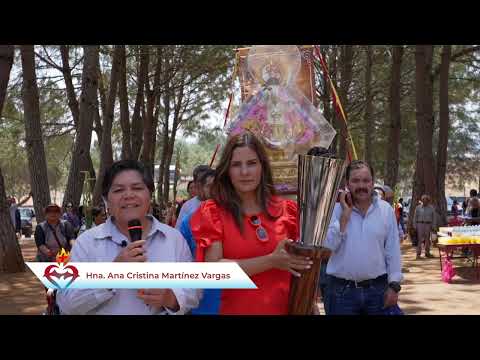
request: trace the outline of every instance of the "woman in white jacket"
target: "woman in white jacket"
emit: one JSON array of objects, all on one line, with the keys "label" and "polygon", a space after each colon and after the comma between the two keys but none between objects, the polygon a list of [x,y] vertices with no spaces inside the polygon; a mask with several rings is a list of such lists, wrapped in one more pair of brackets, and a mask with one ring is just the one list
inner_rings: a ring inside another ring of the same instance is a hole
[{"label": "woman in white jacket", "polygon": [[[154,188],[153,182],[141,163],[131,160],[123,160],[113,164],[104,177],[102,187],[102,193],[108,205],[110,216],[106,222],[83,233],[77,240],[72,250],[70,262],[192,262],[192,256],[186,241],[180,232],[160,222],[149,214],[151,194]],[[134,289],[66,289],[58,291],[57,300],[61,314],[120,314],[141,315],[164,314],[182,314],[197,306],[200,293],[194,289],[151,289],[140,292]],[[142,240],[132,242],[128,230],[128,221],[139,218],[143,229]]]}]

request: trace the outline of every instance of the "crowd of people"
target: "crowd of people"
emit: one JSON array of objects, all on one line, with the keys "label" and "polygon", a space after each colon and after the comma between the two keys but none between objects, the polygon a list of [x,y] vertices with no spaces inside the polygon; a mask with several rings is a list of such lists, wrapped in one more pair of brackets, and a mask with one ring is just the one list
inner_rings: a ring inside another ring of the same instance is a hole
[{"label": "crowd of people", "polygon": [[[193,180],[189,185],[189,199],[179,206],[172,205],[160,216],[152,204],[153,182],[148,172],[139,161],[125,160],[114,163],[102,180],[102,194],[106,209],[95,209],[95,227],[83,229],[82,218],[68,203],[62,216],[59,206],[53,204],[46,208],[46,220],[35,237],[39,252],[39,260],[48,259],[61,247],[71,248],[71,262],[177,262],[193,261],[220,262],[236,262],[256,285],[258,289],[69,289],[59,290],[56,298],[60,314],[210,314],[233,315],[265,314],[288,315],[288,305],[292,276],[301,276],[302,271],[310,269],[313,263],[308,257],[293,255],[286,250],[286,243],[298,241],[299,236],[297,203],[276,194],[269,160],[263,145],[255,136],[248,132],[232,137],[228,142],[215,169],[202,164],[194,169]],[[398,224],[394,209],[374,191],[374,172],[370,165],[362,161],[354,161],[347,167],[346,186],[334,210],[325,245],[332,253],[324,268],[322,293],[326,314],[383,314],[396,312],[402,274]],[[132,242],[128,230],[128,220],[140,219],[143,230],[142,240]]]},{"label": "crowd of people", "polygon": [[[45,208],[46,220],[36,226],[35,237],[39,261],[52,261],[60,248],[71,249],[71,262],[236,262],[256,285],[258,289],[64,289],[58,291],[56,300],[61,314],[210,314],[233,315],[266,314],[287,315],[292,276],[297,277],[313,265],[312,259],[291,254],[286,249],[287,243],[299,240],[297,203],[276,194],[269,160],[263,144],[252,133],[247,132],[230,138],[215,169],[205,165],[197,166],[193,172],[193,181],[188,184],[189,199],[179,204],[171,203],[161,215],[156,205],[151,202],[154,185],[149,173],[139,161],[127,160],[115,162],[102,179],[102,196],[105,206],[91,209],[93,224],[87,229],[82,208],[76,211],[70,202],[63,213],[59,205],[51,204]],[[397,304],[403,278],[400,245],[405,231],[403,199],[393,202],[393,191],[388,187],[375,185],[374,168],[364,161],[351,161],[346,170],[345,183],[334,209],[324,246],[332,252],[329,259],[323,261],[319,284],[326,314],[396,314],[401,312]],[[430,234],[437,226],[434,208],[428,195],[424,195],[415,210],[413,224],[417,237],[417,259],[425,247],[425,257],[430,257]],[[128,221],[139,218],[143,229],[142,240],[132,242],[128,229]],[[478,196],[474,194],[469,200],[470,215],[478,213]]]}]

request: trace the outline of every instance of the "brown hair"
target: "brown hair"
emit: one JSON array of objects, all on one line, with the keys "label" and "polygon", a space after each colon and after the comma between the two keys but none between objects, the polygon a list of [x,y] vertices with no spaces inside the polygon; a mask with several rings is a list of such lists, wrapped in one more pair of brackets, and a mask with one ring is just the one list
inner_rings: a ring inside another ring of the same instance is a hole
[{"label": "brown hair", "polygon": [[424,193],[421,197],[421,201],[424,202],[425,202],[425,199],[430,205],[431,201],[431,197],[429,195],[425,194]]},{"label": "brown hair", "polygon": [[275,193],[271,168],[269,160],[263,144],[252,133],[248,131],[231,137],[224,148],[221,158],[216,169],[216,174],[211,188],[212,196],[216,203],[228,211],[233,217],[240,231],[243,231],[241,199],[235,190],[229,176],[230,165],[234,150],[241,147],[247,147],[256,152],[259,159],[262,169],[261,181],[256,190],[256,199],[262,210],[270,218],[274,217],[267,211],[267,203]]},{"label": "brown hair", "polygon": [[[346,171],[346,180],[348,181],[350,178],[351,172],[360,168],[364,167],[368,168],[371,174],[372,180],[374,179],[374,171],[372,166],[366,162],[362,160],[354,160],[347,166]],[[382,188],[378,188],[383,191],[383,192],[385,196],[385,190]]]}]

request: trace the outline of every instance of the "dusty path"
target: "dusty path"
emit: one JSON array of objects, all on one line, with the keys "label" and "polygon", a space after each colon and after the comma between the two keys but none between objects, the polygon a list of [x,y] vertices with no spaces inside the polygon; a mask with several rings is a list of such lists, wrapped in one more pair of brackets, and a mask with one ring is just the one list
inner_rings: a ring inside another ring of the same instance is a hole
[{"label": "dusty path", "polygon": [[[0,274],[0,315],[37,315],[42,314],[46,307],[46,301],[44,287],[31,271],[27,268],[27,272],[15,274]],[[36,255],[36,247],[33,238],[29,239],[22,238],[20,243],[25,261],[33,261]]]},{"label": "dusty path", "polygon": [[411,246],[405,245],[402,247],[403,257],[403,266],[410,271],[405,274],[404,286],[400,298],[400,307],[404,310],[406,314],[421,314],[425,315],[446,314],[462,314],[460,315],[480,314],[480,281],[477,280],[470,264],[464,259],[454,259],[454,265],[463,267],[456,270],[457,274],[450,284],[443,282],[441,278],[439,257],[437,248],[433,248],[434,259],[429,259],[423,258],[420,260],[415,260],[415,251]]},{"label": "dusty path", "polygon": [[[435,258],[429,259],[423,257],[419,260],[415,260],[416,254],[415,249],[406,240],[402,246],[403,262],[403,268],[408,271],[404,273],[404,280],[402,286],[402,290],[399,299],[399,304],[402,310],[408,315],[465,315],[480,314],[480,281],[476,280],[475,275],[467,262],[463,259],[454,260],[455,266],[461,266],[461,269],[456,269],[457,273],[450,284],[444,283],[441,279],[439,256],[437,248],[433,248],[432,252]],[[320,314],[324,314],[323,304],[319,303],[318,306]]]}]

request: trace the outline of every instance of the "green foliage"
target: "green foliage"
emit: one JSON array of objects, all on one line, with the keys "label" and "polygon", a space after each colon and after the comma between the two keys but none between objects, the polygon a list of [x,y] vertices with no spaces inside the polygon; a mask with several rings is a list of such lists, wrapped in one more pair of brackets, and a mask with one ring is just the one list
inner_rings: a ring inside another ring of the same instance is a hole
[{"label": "green foliage", "polygon": [[[56,83],[48,79],[38,81],[41,119],[43,127],[44,141],[47,163],[47,174],[52,191],[61,191],[65,185],[73,144],[73,138],[70,132],[71,122],[68,117],[68,108],[61,90]],[[4,174],[6,191],[18,198],[23,197],[30,192],[30,177],[25,142],[25,129],[23,121],[23,105],[21,101],[21,95],[18,87],[13,87],[9,93],[4,109],[0,126],[0,161]]]},{"label": "green foliage", "polygon": [[[449,84],[450,115],[451,127],[449,135],[447,173],[447,178],[461,187],[464,181],[478,179],[479,157],[479,127],[478,110],[473,104],[479,103],[480,69],[477,51],[457,58],[451,64]],[[416,130],[415,77],[415,46],[405,46],[402,61],[401,84],[401,119],[402,123],[399,165],[399,182],[398,187],[401,193],[411,191],[418,145]],[[389,95],[391,64],[391,46],[373,46],[373,58],[372,81],[374,133],[372,137],[373,163],[378,181],[382,181],[385,176],[388,136],[390,117],[388,99]],[[364,46],[354,46],[353,73],[352,81],[348,94],[348,100],[345,106],[351,132],[360,158],[364,157],[365,125],[364,117],[365,107],[365,82],[366,52]],[[341,80],[340,67],[340,46],[326,46],[327,61],[334,79]],[[437,73],[434,77],[434,112],[435,120],[433,153],[436,158],[439,124],[439,78]],[[435,46],[433,65],[434,73],[440,64],[441,46]],[[452,46],[452,56],[471,46],[461,46]],[[332,66],[335,62],[338,64],[336,74]],[[341,85],[341,81],[337,81],[337,90]]]},{"label": "green foliage", "polygon": [[[159,115],[155,164],[160,163],[164,138],[162,132],[167,122],[168,139],[172,136],[174,119],[178,122],[172,164],[179,160],[183,176],[190,175],[197,164],[209,164],[217,144],[225,143],[225,135],[220,127],[212,129],[209,120],[213,113],[223,114],[233,71],[234,45],[165,45],[160,47],[162,53],[159,99],[155,113]],[[480,65],[477,51],[454,59],[451,64],[450,81],[450,109],[451,127],[448,146],[447,179],[461,188],[464,181],[477,180],[480,166],[480,132],[478,104],[480,100]],[[71,156],[75,130],[68,105],[61,72],[44,61],[36,58],[41,117],[47,159],[49,183],[53,189],[62,190],[65,186]],[[0,122],[0,164],[4,173],[8,193],[21,197],[29,192],[29,174],[24,139],[23,108],[21,93],[21,70],[17,51],[2,118]],[[373,46],[372,92],[373,96],[373,122],[372,147],[373,161],[378,181],[382,181],[385,176],[390,115],[389,94],[392,53],[391,46]],[[415,100],[415,46],[404,47],[401,78],[401,114],[402,122],[399,167],[399,192],[403,194],[411,190],[418,144],[416,131]],[[363,158],[365,143],[365,85],[366,46],[353,46],[352,79],[345,106],[351,132],[360,158]],[[137,91],[140,45],[126,46],[127,60],[127,91],[131,119]],[[341,86],[341,46],[331,45],[322,47],[338,90]],[[80,96],[80,78],[83,66],[81,46],[70,46],[70,62],[76,94]],[[101,50],[100,62],[103,82],[107,95],[110,78],[112,46],[104,45]],[[117,97],[112,134],[114,160],[120,157],[122,135],[119,123],[119,106]],[[36,46],[35,50],[43,57],[61,66],[59,46]],[[438,74],[434,83],[434,157],[437,150],[438,127]],[[151,89],[157,61],[157,46],[150,46],[149,83]],[[99,168],[99,148],[97,143],[92,147],[91,156],[95,168]],[[433,67],[435,71],[440,63],[441,46],[435,47]],[[452,56],[471,46],[452,46]],[[317,76],[318,91],[323,92],[322,76]],[[176,105],[181,109],[176,118],[174,112]],[[192,137],[197,141],[192,144],[185,140]]]},{"label": "green foliage", "polygon": [[[225,143],[226,137],[221,130],[221,129],[217,128],[209,131],[201,131],[197,143],[190,144],[183,140],[177,140],[176,147],[182,147],[180,162],[181,172],[182,176],[191,176],[193,172],[194,167],[201,164],[205,164],[209,165],[214,154],[217,144],[222,145]],[[221,147],[217,154],[216,159],[217,161],[221,151]]]}]

